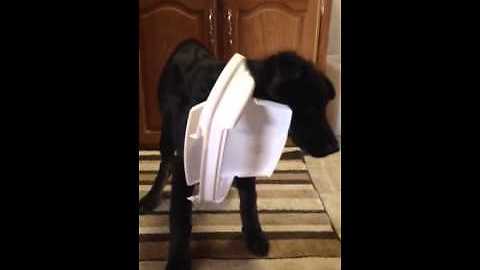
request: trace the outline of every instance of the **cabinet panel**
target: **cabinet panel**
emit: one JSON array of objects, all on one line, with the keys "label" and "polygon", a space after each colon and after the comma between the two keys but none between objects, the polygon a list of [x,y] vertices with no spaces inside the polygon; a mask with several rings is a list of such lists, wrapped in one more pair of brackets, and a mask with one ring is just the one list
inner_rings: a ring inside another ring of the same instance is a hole
[{"label": "cabinet panel", "polygon": [[324,14],[325,5],[323,0],[300,0],[296,1],[288,0],[272,0],[268,1],[254,0],[237,1],[231,0],[225,0],[222,7],[223,11],[224,28],[223,31],[223,48],[225,52],[225,59],[230,58],[236,51],[250,58],[263,58],[279,51],[287,50],[291,50],[295,51],[304,57],[316,63],[319,59],[319,41],[323,41],[322,32],[321,32]]},{"label": "cabinet panel", "polygon": [[188,38],[195,38],[201,41],[212,50],[212,45],[209,41],[209,15],[213,7],[210,0],[196,1],[182,1],[144,0],[140,2],[140,27],[139,31],[140,57],[140,83],[139,87],[140,113],[140,147],[143,149],[158,149],[160,137],[161,121],[161,116],[158,108],[157,85],[159,77],[169,56],[177,45],[182,41]]}]

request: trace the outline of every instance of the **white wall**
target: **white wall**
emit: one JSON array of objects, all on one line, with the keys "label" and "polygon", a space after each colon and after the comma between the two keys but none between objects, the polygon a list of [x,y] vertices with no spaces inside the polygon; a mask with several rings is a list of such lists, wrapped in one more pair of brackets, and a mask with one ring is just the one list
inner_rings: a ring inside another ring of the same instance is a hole
[{"label": "white wall", "polygon": [[340,104],[341,96],[341,25],[341,0],[332,0],[332,5],[330,26],[329,35],[329,40],[327,52],[327,67],[326,74],[332,81],[336,90],[336,97],[329,105],[327,109],[327,116],[337,136],[341,136],[341,102]]},{"label": "white wall", "polygon": [[332,6],[331,17],[329,37],[328,54],[331,55],[340,55],[341,53],[341,41],[340,43],[341,36],[340,32],[341,26],[341,0],[332,0]]}]

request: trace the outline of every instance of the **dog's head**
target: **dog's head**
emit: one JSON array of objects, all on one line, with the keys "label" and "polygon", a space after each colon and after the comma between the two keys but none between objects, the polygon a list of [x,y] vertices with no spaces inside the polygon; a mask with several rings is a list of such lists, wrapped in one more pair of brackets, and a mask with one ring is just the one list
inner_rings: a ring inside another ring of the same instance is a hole
[{"label": "dog's head", "polygon": [[326,116],[326,107],[329,101],[335,97],[335,91],[333,86],[329,79],[323,74],[315,69],[314,65],[292,52],[283,52],[272,56],[262,61],[250,60],[246,62],[256,83],[254,97],[270,100],[288,105],[292,110],[292,119],[289,133],[292,139],[303,151],[315,157],[323,157],[339,150],[338,143],[332,130],[328,123]]}]

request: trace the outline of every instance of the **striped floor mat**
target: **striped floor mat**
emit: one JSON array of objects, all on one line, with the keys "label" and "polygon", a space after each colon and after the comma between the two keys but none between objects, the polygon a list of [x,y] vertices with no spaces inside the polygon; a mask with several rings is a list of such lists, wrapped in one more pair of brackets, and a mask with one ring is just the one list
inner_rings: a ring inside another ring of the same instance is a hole
[{"label": "striped floor mat", "polygon": [[[323,204],[312,182],[301,154],[298,148],[286,147],[274,174],[269,178],[257,178],[258,207],[262,226],[270,240],[270,250],[268,258],[326,257],[340,257],[340,242],[325,211]],[[222,204],[212,208],[194,207],[192,219],[193,223],[191,249],[193,258],[214,259],[244,259],[256,257],[248,252],[241,236],[241,223],[239,211],[239,200],[237,191],[233,186],[227,198]],[[171,187],[168,183],[164,189],[163,195],[164,199],[156,210],[154,214],[139,216],[139,251],[140,261],[165,260],[168,253],[168,220],[169,198]],[[144,196],[152,184],[158,168],[160,156],[158,151],[140,151],[139,156],[140,183],[139,188],[140,198]]]}]

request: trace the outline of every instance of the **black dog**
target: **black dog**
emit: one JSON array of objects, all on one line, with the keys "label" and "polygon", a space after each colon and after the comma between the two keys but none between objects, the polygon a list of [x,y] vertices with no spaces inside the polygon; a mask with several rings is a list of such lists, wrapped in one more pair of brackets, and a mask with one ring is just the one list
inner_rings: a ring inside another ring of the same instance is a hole
[{"label": "black dog", "polygon": [[[176,270],[191,269],[191,257],[189,251],[189,244],[191,232],[191,221],[192,203],[186,199],[192,194],[193,188],[186,185],[183,162],[184,137],[189,110],[195,105],[206,100],[212,87],[226,64],[213,58],[205,47],[193,40],[188,40],[181,43],[168,60],[159,82],[159,96],[160,108],[164,117],[161,136],[160,148],[162,160],[155,182],[148,194],[140,202],[140,213],[146,213],[156,207],[159,201],[159,195],[168,177],[173,174],[172,181],[170,219],[170,246],[167,268]],[[339,147],[334,135],[326,119],[326,105],[335,95],[333,85],[324,75],[315,70],[314,66],[292,52],[284,52],[272,56],[264,60],[247,60],[247,65],[256,83],[254,97],[286,104],[293,110],[289,134],[294,142],[305,152],[315,157],[322,157],[337,151]],[[262,230],[258,217],[256,200],[255,177],[234,182],[239,192],[242,230],[248,249],[256,255],[265,256],[269,249],[268,240]]]}]

